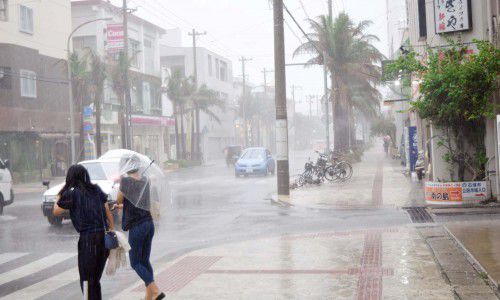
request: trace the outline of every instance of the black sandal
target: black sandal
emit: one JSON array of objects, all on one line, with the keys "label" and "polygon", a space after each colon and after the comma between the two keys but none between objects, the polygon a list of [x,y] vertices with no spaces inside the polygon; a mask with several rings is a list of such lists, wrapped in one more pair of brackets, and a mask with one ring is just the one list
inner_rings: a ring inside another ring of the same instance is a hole
[{"label": "black sandal", "polygon": [[165,298],[167,296],[163,293],[162,293],[156,297],[155,300],[161,300]]}]

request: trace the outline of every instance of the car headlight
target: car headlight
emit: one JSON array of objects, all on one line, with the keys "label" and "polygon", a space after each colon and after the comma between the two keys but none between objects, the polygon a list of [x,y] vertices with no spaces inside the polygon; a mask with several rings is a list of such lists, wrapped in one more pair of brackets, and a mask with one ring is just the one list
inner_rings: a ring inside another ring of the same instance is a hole
[{"label": "car headlight", "polygon": [[57,196],[44,196],[44,202],[56,202],[56,200]]}]

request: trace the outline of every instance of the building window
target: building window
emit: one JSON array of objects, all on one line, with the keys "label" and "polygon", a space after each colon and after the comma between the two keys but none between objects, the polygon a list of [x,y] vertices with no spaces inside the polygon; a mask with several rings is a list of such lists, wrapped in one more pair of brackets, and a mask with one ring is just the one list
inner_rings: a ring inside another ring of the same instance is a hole
[{"label": "building window", "polygon": [[93,53],[97,53],[97,45],[96,36],[79,36],[73,38],[73,48],[75,52],[79,55],[81,55],[83,50],[88,49],[92,51]]},{"label": "building window", "polygon": [[145,69],[145,73],[150,74],[154,74],[155,61],[154,48],[154,43],[153,45],[154,38],[152,37],[145,37],[144,40],[144,49]]},{"label": "building window", "polygon": [[33,16],[33,9],[23,5],[20,5],[20,31],[31,34],[33,34],[34,29]]},{"label": "building window", "polygon": [[223,81],[227,81],[227,64],[226,62],[220,61],[220,80]]},{"label": "building window", "polygon": [[7,21],[8,19],[8,0],[0,0],[0,21]]},{"label": "building window", "polygon": [[208,55],[208,75],[211,77],[213,74],[212,57],[211,55],[210,55]]},{"label": "building window", "polygon": [[36,84],[36,73],[32,71],[24,70],[20,70],[20,80],[21,96],[24,97],[31,98],[35,98],[37,97]]},{"label": "building window", "polygon": [[219,59],[216,58],[215,60],[216,76],[217,79],[220,79],[220,63]]},{"label": "building window", "polygon": [[131,66],[136,68],[140,68],[140,60],[139,60],[141,49],[140,50],[141,45],[140,42],[132,39],[130,39],[129,42],[129,54],[131,58]]},{"label": "building window", "polygon": [[426,0],[418,0],[418,12],[419,32],[419,37],[424,40],[427,36],[426,17]]},{"label": "building window", "polygon": [[12,80],[11,73],[11,68],[7,67],[0,67],[0,89],[11,89],[11,78]]}]

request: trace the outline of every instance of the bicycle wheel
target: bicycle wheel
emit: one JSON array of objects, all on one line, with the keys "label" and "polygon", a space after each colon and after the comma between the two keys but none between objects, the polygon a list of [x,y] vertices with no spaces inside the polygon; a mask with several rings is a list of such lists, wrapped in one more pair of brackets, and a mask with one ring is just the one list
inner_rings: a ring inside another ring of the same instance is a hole
[{"label": "bicycle wheel", "polygon": [[333,166],[328,166],[324,171],[323,177],[327,180],[331,182],[333,182],[337,177],[336,172],[337,174],[335,167]]},{"label": "bicycle wheel", "polygon": [[336,172],[337,180],[341,182],[343,182],[350,179],[352,176],[353,170],[352,172],[352,167],[349,163],[345,162],[340,162],[336,167]]}]

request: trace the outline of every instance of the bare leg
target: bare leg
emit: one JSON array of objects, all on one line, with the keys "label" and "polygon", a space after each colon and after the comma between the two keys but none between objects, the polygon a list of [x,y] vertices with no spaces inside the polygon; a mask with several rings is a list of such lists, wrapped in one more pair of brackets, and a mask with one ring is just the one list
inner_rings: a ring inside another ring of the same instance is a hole
[{"label": "bare leg", "polygon": [[155,283],[154,281],[147,286],[147,290],[151,296],[151,299],[154,300],[159,296],[161,292],[160,291],[158,287]]}]

